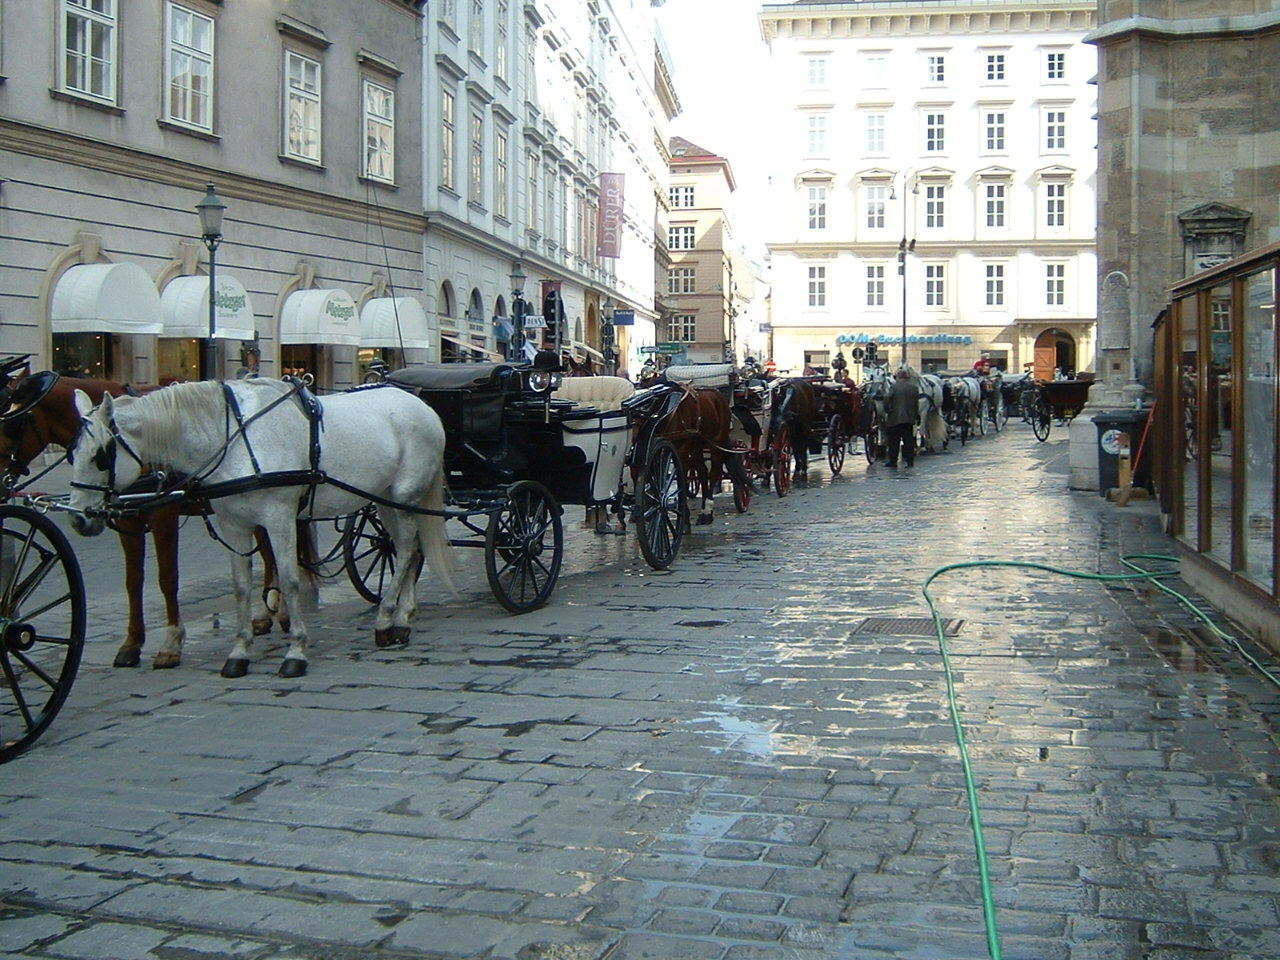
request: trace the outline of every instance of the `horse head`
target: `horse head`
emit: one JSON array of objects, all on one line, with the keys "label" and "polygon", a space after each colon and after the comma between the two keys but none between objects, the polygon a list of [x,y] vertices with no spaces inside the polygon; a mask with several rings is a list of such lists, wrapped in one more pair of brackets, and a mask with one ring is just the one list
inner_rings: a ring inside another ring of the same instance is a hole
[{"label": "horse head", "polygon": [[111,494],[125,488],[138,479],[143,469],[143,461],[117,423],[117,413],[131,404],[132,398],[115,399],[108,393],[96,407],[87,393],[77,388],[75,392],[75,406],[81,416],[80,429],[68,448],[67,457],[72,469],[71,523],[76,532],[85,536],[97,536],[106,527],[102,509]]}]

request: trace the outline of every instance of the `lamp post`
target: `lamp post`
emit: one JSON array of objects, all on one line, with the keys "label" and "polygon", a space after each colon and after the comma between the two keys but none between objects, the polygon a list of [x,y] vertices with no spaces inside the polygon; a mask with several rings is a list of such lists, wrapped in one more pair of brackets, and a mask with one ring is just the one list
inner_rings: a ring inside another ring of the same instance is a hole
[{"label": "lamp post", "polygon": [[215,336],[216,330],[216,251],[222,239],[222,221],[226,206],[217,195],[214,183],[208,182],[205,196],[195,205],[199,217],[202,239],[209,252],[208,323],[208,337],[205,348],[205,376],[217,380],[217,356]]},{"label": "lamp post", "polygon": [[607,297],[601,308],[602,323],[601,328],[601,343],[606,375],[615,375],[615,334],[614,321],[616,306],[611,298]]},{"label": "lamp post", "polygon": [[[914,252],[916,241],[914,237],[908,239],[909,230],[907,200],[907,184],[911,177],[911,170],[906,170],[903,175],[903,236],[898,247],[898,272],[901,278],[902,294],[901,312],[902,316],[901,338],[902,352],[902,366],[907,364],[907,283],[905,271],[906,255]],[[910,192],[918,195],[918,180]],[[894,199],[891,186],[890,199]]]},{"label": "lamp post", "polygon": [[510,276],[513,300],[512,309],[514,330],[513,335],[513,360],[519,363],[523,358],[524,335],[523,331],[526,306],[523,296],[523,288],[527,278],[522,269],[520,264],[516,263]]}]

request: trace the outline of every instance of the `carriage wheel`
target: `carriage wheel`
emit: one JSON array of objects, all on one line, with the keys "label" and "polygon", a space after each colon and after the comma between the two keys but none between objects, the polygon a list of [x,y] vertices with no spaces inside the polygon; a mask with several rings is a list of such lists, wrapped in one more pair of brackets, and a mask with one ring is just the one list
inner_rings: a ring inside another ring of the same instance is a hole
[{"label": "carriage wheel", "polygon": [[844,464],[848,439],[842,417],[838,414],[833,414],[828,424],[827,439],[828,461],[832,474],[839,474]]},{"label": "carriage wheel", "polygon": [[0,504],[0,674],[0,763],[13,759],[29,747],[49,726],[70,693],[83,650],[86,621],[86,605],[82,574],[67,538],[50,518],[23,507]]},{"label": "carriage wheel", "polygon": [[782,423],[779,427],[773,443],[774,453],[774,477],[776,494],[780,497],[785,497],[791,488],[793,452],[790,428],[786,423]]},{"label": "carriage wheel", "polygon": [[655,569],[666,569],[677,556],[688,521],[688,508],[683,471],[675,447],[669,440],[657,439],[651,447],[638,479],[635,521],[641,552],[649,566]]},{"label": "carriage wheel", "polygon": [[343,562],[348,578],[359,595],[372,605],[380,603],[384,589],[394,575],[395,567],[394,548],[389,534],[378,518],[375,507],[370,504],[349,516],[344,527],[342,542]]},{"label": "carriage wheel", "polygon": [[548,490],[540,483],[526,480],[515,483],[508,489],[506,501],[501,509],[490,516],[485,538],[485,568],[490,587],[496,599],[512,613],[524,613],[540,608],[548,601],[557,581],[564,553],[562,509]]},{"label": "carriage wheel", "polygon": [[997,398],[994,409],[993,423],[997,432],[1002,431],[1007,424],[1008,418],[1008,410],[1003,395]]},{"label": "carriage wheel", "polygon": [[1031,425],[1036,439],[1041,442],[1045,442],[1050,435],[1052,418],[1050,406],[1041,399],[1036,404],[1031,414]]},{"label": "carriage wheel", "polygon": [[986,429],[986,424],[989,414],[989,405],[985,399],[979,403],[977,414],[977,432],[979,436],[985,435]]}]

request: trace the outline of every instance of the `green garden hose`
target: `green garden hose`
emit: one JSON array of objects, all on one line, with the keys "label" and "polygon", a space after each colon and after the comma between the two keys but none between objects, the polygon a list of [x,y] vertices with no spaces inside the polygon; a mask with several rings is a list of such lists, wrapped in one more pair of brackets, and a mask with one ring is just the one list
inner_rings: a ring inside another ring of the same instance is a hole
[{"label": "green garden hose", "polygon": [[1135,554],[1122,557],[1120,562],[1135,572],[1120,574],[1101,574],[1070,570],[1042,563],[1022,561],[971,561],[945,565],[933,571],[924,583],[922,590],[932,615],[943,666],[951,718],[963,770],[979,874],[988,948],[991,960],[1002,960],[988,865],[975,784],[958,708],[953,674],[945,638],[943,623],[929,589],[933,581],[948,572],[983,567],[1008,567],[1038,570],[1084,580],[1107,581],[1146,580],[1183,604],[1220,639],[1228,643],[1268,680],[1280,688],[1280,680],[1259,661],[1245,650],[1239,640],[1219,629],[1193,601],[1162,583],[1159,579],[1177,575],[1177,569],[1144,570],[1133,561],[1145,560],[1177,564],[1177,557],[1152,554]]}]

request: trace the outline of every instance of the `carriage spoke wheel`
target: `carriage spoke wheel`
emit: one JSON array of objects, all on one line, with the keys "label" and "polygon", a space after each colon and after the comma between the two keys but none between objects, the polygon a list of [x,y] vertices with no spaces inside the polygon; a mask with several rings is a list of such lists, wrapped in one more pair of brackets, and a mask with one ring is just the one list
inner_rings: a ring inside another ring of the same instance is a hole
[{"label": "carriage spoke wheel", "polygon": [[986,429],[986,422],[989,415],[989,406],[985,398],[980,404],[977,413],[977,431],[980,436],[985,435]]},{"label": "carriage spoke wheel", "polygon": [[786,423],[782,423],[779,427],[773,443],[774,453],[774,473],[775,491],[779,497],[785,497],[790,490],[792,476],[793,450],[790,428]]},{"label": "carriage spoke wheel", "polygon": [[82,655],[86,622],[86,605],[82,575],[72,548],[61,530],[47,517],[23,507],[0,504],[0,677],[0,763],[13,759],[29,747],[50,725],[69,693]]},{"label": "carriage spoke wheel", "polygon": [[1038,441],[1045,442],[1050,435],[1052,418],[1050,406],[1042,400],[1036,403],[1031,415],[1031,423],[1034,435]]},{"label": "carriage spoke wheel", "polygon": [[390,536],[378,518],[374,507],[370,504],[348,518],[343,531],[342,550],[344,567],[351,583],[359,595],[371,604],[380,604],[384,589],[394,577],[396,559]]},{"label": "carriage spoke wheel", "polygon": [[839,414],[833,414],[829,421],[827,441],[828,451],[828,461],[832,474],[839,474],[844,464],[848,439],[843,420]]},{"label": "carriage spoke wheel", "polygon": [[490,587],[496,599],[512,613],[524,613],[540,608],[549,600],[558,578],[564,554],[564,539],[561,508],[547,488],[536,481],[518,481],[508,489],[506,501],[500,510],[490,516],[485,538],[485,568]]},{"label": "carriage spoke wheel", "polygon": [[675,447],[670,441],[659,439],[651,447],[638,480],[635,522],[641,552],[649,566],[655,569],[666,569],[677,556],[688,521],[688,506],[686,498],[685,477]]},{"label": "carriage spoke wheel", "polygon": [[993,422],[995,427],[996,433],[1002,431],[1007,424],[1008,418],[1008,410],[1003,395],[1000,395],[995,402]]}]

